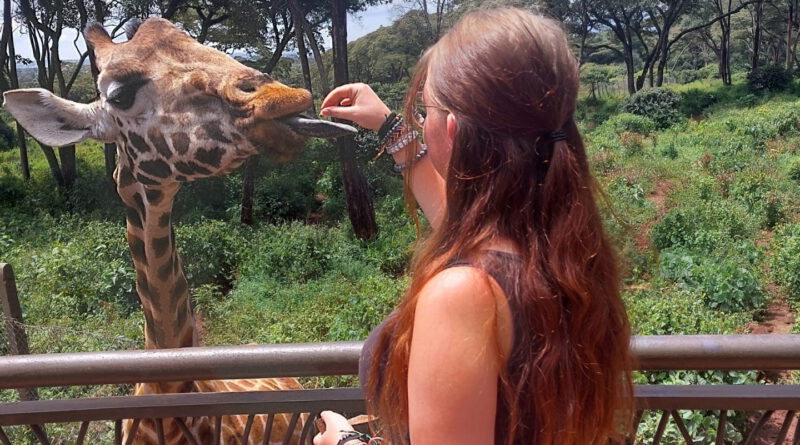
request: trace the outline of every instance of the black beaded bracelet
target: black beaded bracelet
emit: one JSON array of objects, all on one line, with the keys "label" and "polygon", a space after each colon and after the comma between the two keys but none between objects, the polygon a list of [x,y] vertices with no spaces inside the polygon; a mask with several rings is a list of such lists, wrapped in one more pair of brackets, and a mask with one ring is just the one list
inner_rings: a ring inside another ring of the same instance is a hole
[{"label": "black beaded bracelet", "polygon": [[337,442],[337,445],[346,445],[350,442],[355,440],[359,440],[363,444],[368,443],[371,438],[369,435],[355,431],[341,431],[346,434]]},{"label": "black beaded bracelet", "polygon": [[397,173],[401,173],[423,158],[428,154],[428,149],[426,144],[422,144],[419,152],[415,154],[414,158],[410,162],[403,164],[394,164],[393,170]]},{"label": "black beaded bracelet", "polygon": [[392,112],[386,119],[378,131],[378,136],[380,140],[383,140],[389,132],[392,126],[397,118],[398,117],[396,113]]}]

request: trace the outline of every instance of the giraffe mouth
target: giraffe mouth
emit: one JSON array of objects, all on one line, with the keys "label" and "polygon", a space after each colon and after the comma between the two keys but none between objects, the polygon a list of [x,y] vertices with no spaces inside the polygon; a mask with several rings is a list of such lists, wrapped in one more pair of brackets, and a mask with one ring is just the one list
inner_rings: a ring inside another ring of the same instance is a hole
[{"label": "giraffe mouth", "polygon": [[278,121],[286,125],[294,132],[304,136],[320,138],[335,138],[349,135],[353,135],[357,133],[357,129],[349,125],[316,119],[304,114],[299,114],[278,119]]}]

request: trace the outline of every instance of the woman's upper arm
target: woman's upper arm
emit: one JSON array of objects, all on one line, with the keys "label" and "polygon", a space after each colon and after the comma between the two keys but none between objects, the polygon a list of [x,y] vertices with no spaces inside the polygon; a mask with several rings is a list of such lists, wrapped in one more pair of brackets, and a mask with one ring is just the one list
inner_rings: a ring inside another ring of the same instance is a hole
[{"label": "woman's upper arm", "polygon": [[415,315],[408,376],[410,437],[412,445],[464,445],[475,444],[485,445],[493,443],[499,369],[500,363],[496,330],[497,307],[489,280],[476,269],[468,267],[457,267],[447,269],[433,277],[420,292]]}]

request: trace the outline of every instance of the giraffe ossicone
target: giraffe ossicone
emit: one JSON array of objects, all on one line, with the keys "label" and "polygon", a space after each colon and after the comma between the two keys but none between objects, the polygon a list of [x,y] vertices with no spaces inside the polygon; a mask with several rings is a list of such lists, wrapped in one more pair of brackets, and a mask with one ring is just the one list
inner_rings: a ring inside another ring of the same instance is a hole
[{"label": "giraffe ossicone", "polygon": [[[165,19],[151,18],[129,30],[127,42],[115,43],[101,25],[91,25],[83,32],[97,69],[98,100],[86,105],[60,98],[43,89],[12,90],[4,93],[4,105],[32,136],[48,146],[72,145],[88,138],[117,144],[119,160],[114,175],[118,192],[126,207],[127,240],[136,271],[136,285],[145,318],[145,348],[154,349],[196,346],[198,340],[186,277],[175,244],[171,215],[174,198],[183,182],[231,172],[251,156],[264,155],[277,160],[288,160],[302,148],[308,137],[335,137],[356,132],[351,126],[314,119],[303,114],[313,104],[309,91],[288,87],[212,48],[202,45]],[[202,381],[137,384],[135,394],[300,389],[295,378]],[[169,445],[189,443],[177,422],[165,418],[161,427],[152,420],[140,421],[133,444],[159,444],[156,431],[162,427]],[[221,428],[222,443],[241,443],[247,418],[241,416],[224,416]],[[202,443],[209,443],[214,426],[207,417],[184,419],[191,432]],[[264,416],[257,416],[250,429],[249,444],[261,444],[267,422]],[[269,443],[279,442],[288,432],[289,418],[278,416],[274,422]],[[292,433],[296,441],[303,424],[302,420]],[[126,437],[130,434],[131,422],[126,423]]]}]

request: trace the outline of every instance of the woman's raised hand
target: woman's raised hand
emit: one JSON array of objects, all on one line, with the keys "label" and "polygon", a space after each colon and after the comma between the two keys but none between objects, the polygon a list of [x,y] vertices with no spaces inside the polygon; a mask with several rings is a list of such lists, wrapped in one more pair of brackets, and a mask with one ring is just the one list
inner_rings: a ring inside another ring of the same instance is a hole
[{"label": "woman's raised hand", "polygon": [[321,106],[320,115],[351,121],[364,128],[375,131],[379,129],[389,115],[391,111],[381,100],[368,84],[354,83],[340,86],[331,91],[324,100]]}]

